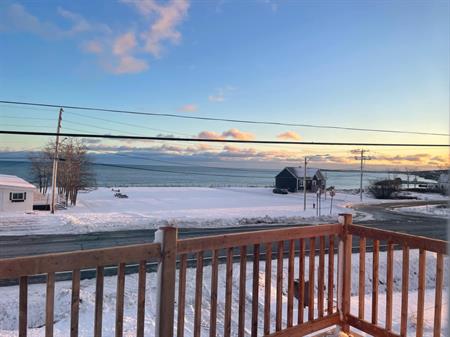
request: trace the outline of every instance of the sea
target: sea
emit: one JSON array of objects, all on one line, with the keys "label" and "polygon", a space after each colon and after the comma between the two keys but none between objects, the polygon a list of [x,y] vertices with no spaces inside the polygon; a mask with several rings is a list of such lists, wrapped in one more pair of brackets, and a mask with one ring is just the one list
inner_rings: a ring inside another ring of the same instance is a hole
[{"label": "sea", "polygon": [[[93,166],[97,187],[117,187],[136,186],[149,187],[153,186],[164,187],[174,187],[179,186],[190,187],[270,187],[274,186],[276,176],[280,170],[266,169],[229,168],[208,166],[152,165],[117,165],[111,166],[98,164]],[[337,189],[358,189],[360,185],[360,171],[330,171],[323,171],[327,178],[327,186],[333,186]],[[35,182],[31,170],[31,163],[24,161],[18,161],[0,160],[0,174],[15,175],[31,182]],[[399,177],[406,182],[407,175],[399,173],[377,172],[370,171],[363,174],[363,186],[367,187],[371,182],[383,179],[391,179]],[[416,177],[421,182],[432,182],[434,181]],[[413,181],[415,176],[410,174],[409,180]]]}]

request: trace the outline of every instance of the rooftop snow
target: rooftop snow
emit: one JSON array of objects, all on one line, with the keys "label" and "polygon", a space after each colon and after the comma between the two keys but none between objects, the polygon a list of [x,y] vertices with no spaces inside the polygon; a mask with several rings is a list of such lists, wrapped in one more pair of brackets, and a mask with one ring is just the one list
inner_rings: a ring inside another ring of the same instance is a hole
[{"label": "rooftop snow", "polygon": [[35,186],[21,178],[11,175],[4,175],[0,174],[0,187],[14,187],[30,189],[35,189]]}]

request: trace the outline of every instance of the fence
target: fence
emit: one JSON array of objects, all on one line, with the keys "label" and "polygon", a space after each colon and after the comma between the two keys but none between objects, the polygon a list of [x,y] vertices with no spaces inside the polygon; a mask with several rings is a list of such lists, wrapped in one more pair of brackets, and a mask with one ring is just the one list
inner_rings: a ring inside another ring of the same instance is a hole
[{"label": "fence", "polygon": [[[345,333],[353,327],[376,336],[406,336],[408,315],[409,248],[419,248],[417,336],[423,336],[423,324],[425,275],[425,255],[427,251],[437,253],[434,336],[441,336],[441,322],[444,254],[447,254],[447,242],[353,225],[351,215],[345,214],[340,224],[333,224],[288,228],[178,240],[176,228],[163,228],[157,231],[154,243],[113,248],[34,256],[0,260],[0,279],[19,279],[19,337],[27,336],[27,314],[28,276],[46,274],[45,336],[53,336],[55,281],[55,273],[72,270],[72,285],[70,337],[78,336],[80,291],[80,269],[96,268],[95,312],[93,337],[102,336],[104,267],[117,266],[115,337],[123,336],[125,268],[128,264],[139,263],[136,317],[136,337],[144,336],[146,277],[146,265],[150,262],[158,264],[156,289],[155,314],[155,335],[161,337],[184,337],[186,330],[186,293],[187,271],[190,264],[195,264],[195,284],[193,291],[193,320],[189,333],[195,337],[202,336],[202,322],[208,322],[208,336],[302,336],[331,327],[340,326]],[[393,253],[395,245],[401,245],[403,252],[401,327],[399,333],[392,331]],[[386,325],[381,326],[378,321],[378,277],[380,241],[387,241]],[[365,320],[364,301],[365,297],[365,263],[367,240],[373,240],[372,297],[371,321]],[[354,314],[351,309],[351,266],[353,237],[359,238],[358,313]],[[206,264],[210,264],[209,283],[205,283],[204,272]],[[204,301],[203,289],[209,289],[208,301]],[[251,277],[247,278],[247,265],[251,266]],[[225,280],[224,289],[219,288],[219,280]],[[238,322],[232,327],[232,320],[235,316]],[[220,267],[224,265],[222,271],[224,278],[220,278]],[[224,305],[218,305],[224,295]]]}]

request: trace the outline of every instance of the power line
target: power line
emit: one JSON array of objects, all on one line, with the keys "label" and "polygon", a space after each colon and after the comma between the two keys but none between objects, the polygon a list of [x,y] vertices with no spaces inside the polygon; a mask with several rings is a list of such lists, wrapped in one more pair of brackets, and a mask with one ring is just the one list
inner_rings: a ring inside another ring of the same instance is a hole
[{"label": "power line", "polygon": [[146,126],[124,122],[120,122],[108,119],[90,116],[82,114],[69,111],[67,113],[77,116],[85,118],[113,123],[120,125],[125,125],[137,128],[139,128],[147,130],[151,130],[160,132],[164,132],[182,135],[185,136],[191,136],[187,134],[186,134],[163,129],[151,128]]},{"label": "power line", "polygon": [[233,175],[221,174],[207,173],[187,171],[175,171],[160,169],[146,168],[135,166],[129,166],[116,164],[102,163],[94,163],[90,163],[93,165],[109,167],[121,168],[128,169],[145,171],[166,173],[181,174],[193,175],[210,176],[228,177],[233,178],[246,178],[269,179],[273,179],[273,176],[265,176],[267,177],[260,176],[246,175],[248,176],[240,175]]},{"label": "power line", "polygon": [[108,112],[126,114],[149,116],[154,116],[175,118],[210,121],[217,121],[234,123],[249,124],[274,125],[280,126],[301,127],[313,128],[332,129],[352,131],[373,132],[404,134],[426,135],[433,136],[444,136],[448,137],[450,134],[446,133],[428,132],[382,129],[362,128],[338,126],[326,125],[305,124],[286,122],[267,121],[247,120],[221,118],[194,116],[190,116],[167,113],[156,113],[130,110],[114,109],[79,106],[75,106],[51,104],[27,102],[0,100],[0,103],[4,104],[19,105],[43,107],[48,107],[70,109],[79,110]]},{"label": "power line", "polygon": [[[321,146],[325,145],[332,146],[359,146],[394,147],[450,147],[450,144],[430,144],[420,143],[416,144],[412,143],[369,143],[347,142],[316,142],[294,141],[282,141],[260,140],[219,139],[191,138],[162,137],[142,136],[120,135],[90,134],[82,133],[60,133],[61,136],[71,137],[90,138],[122,139],[137,140],[150,140],[174,142],[189,142],[224,143],[255,144],[268,144],[291,145],[317,145]],[[13,130],[0,130],[0,134],[32,136],[56,136],[56,132],[25,131]]]}]

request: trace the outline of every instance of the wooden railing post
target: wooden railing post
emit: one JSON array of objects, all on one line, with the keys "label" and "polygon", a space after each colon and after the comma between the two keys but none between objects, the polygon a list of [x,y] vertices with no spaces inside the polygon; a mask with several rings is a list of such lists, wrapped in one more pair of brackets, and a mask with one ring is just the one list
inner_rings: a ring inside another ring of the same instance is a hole
[{"label": "wooden railing post", "polygon": [[339,238],[338,253],[338,311],[340,316],[342,332],[349,333],[349,325],[347,322],[347,316],[350,312],[351,281],[351,267],[352,245],[352,236],[348,231],[348,226],[352,224],[352,214],[339,214],[339,223],[343,225],[343,230],[342,234]]},{"label": "wooden railing post", "polygon": [[175,287],[176,268],[177,228],[171,227],[162,227],[155,232],[155,242],[161,243],[161,260],[158,266],[157,279],[156,313],[155,322],[155,337],[173,337],[174,321]]}]

